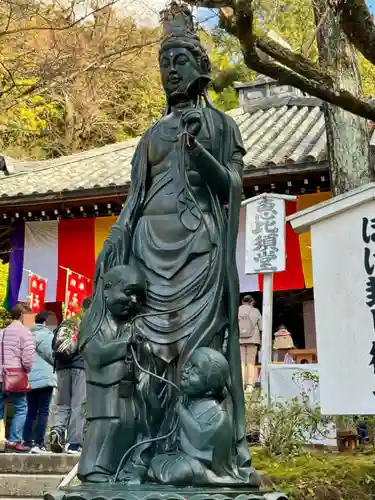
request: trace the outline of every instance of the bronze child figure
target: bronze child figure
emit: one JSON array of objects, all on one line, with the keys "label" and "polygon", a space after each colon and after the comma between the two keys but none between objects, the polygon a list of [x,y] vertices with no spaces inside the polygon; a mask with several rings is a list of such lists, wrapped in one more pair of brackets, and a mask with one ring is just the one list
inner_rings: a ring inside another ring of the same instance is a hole
[{"label": "bronze child figure", "polygon": [[[153,458],[148,474],[149,479],[164,484],[172,484],[178,486],[238,485],[244,482],[239,470],[234,468],[232,463],[233,427],[233,419],[225,407],[226,387],[229,377],[229,369],[228,362],[222,354],[212,349],[203,347],[196,349],[182,371],[180,381],[180,389],[187,400],[187,404],[180,403],[177,408],[180,423],[179,450],[159,455]],[[259,479],[254,470],[252,480],[256,487]]]},{"label": "bronze child figure", "polygon": [[79,338],[79,347],[84,359],[87,384],[87,419],[89,423],[78,470],[78,477],[82,482],[107,483],[115,473],[124,451],[133,445],[137,434],[136,422],[137,413],[135,393],[135,369],[130,347],[132,340],[130,321],[138,312],[145,296],[145,283],[143,277],[134,266],[119,265],[113,268],[104,275],[101,288],[103,296],[102,307],[98,310],[94,301],[93,306],[82,323]]}]

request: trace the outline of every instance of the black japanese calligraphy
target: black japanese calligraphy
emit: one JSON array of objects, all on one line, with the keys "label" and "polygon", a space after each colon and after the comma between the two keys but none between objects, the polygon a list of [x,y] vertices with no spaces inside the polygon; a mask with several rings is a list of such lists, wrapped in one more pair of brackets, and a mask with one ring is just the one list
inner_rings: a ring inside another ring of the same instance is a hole
[{"label": "black japanese calligraphy", "polygon": [[372,348],[370,352],[370,354],[372,357],[371,362],[369,364],[370,366],[373,365],[374,372],[375,374],[375,340],[372,344]]},{"label": "black japanese calligraphy", "polygon": [[[370,222],[368,218],[364,217],[362,220],[362,235],[363,241],[367,244],[371,242],[369,241],[375,242],[375,218],[370,219]],[[368,229],[369,223],[372,230],[373,231],[369,231],[369,227]]]},{"label": "black japanese calligraphy", "polygon": [[277,211],[275,208],[275,204],[271,198],[263,198],[258,203],[254,223],[255,221],[255,226],[252,231],[253,235],[255,236],[253,242],[253,249],[254,261],[259,264],[259,268],[256,272],[272,272],[277,271],[277,267],[273,265],[273,261],[277,260],[279,251],[278,242],[279,229],[277,226]]},{"label": "black japanese calligraphy", "polygon": [[371,308],[375,306],[375,278],[374,276],[370,276],[367,281],[366,284],[366,296],[367,300],[366,305]]},{"label": "black japanese calligraphy", "polygon": [[[365,287],[365,303],[370,309],[372,316],[373,329],[375,332],[375,278],[374,274],[375,266],[375,218],[362,217],[362,239],[365,245],[363,256],[365,273],[367,274],[367,279]],[[369,365],[372,366],[375,374],[375,340],[372,344],[372,347],[370,351],[371,359]],[[375,391],[373,393],[375,396]]]},{"label": "black japanese calligraphy", "polygon": [[364,264],[366,272],[368,275],[372,275],[374,271],[375,267],[375,265],[370,263],[372,258],[374,257],[374,254],[371,255],[371,252],[369,248],[367,247],[365,247],[364,252]]}]

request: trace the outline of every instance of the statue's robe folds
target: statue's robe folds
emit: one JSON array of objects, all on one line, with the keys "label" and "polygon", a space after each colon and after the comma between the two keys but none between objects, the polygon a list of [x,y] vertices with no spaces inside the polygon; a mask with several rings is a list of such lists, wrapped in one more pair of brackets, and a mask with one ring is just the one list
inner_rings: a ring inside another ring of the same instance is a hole
[{"label": "statue's robe folds", "polygon": [[[150,179],[150,148],[164,139],[162,120],[149,129],[140,141],[132,161],[131,190],[119,218],[111,230],[98,259],[95,283],[95,297],[100,297],[102,282],[100,276],[115,265],[135,263],[145,275],[147,284],[147,295],[144,312],[149,315],[135,321],[135,331],[146,340],[153,354],[152,370],[178,384],[180,369],[196,348],[203,346],[212,347],[222,351],[225,329],[229,330],[226,355],[230,368],[230,378],[228,409],[232,412],[234,425],[233,466],[246,483],[253,471],[244,432],[244,399],[242,387],[238,324],[239,287],[235,256],[242,188],[242,158],[245,152],[239,130],[233,119],[220,111],[207,106],[203,110],[203,127],[196,140],[213,156],[224,176],[203,174],[205,158],[199,153],[188,153],[177,139],[172,138],[170,146],[175,153],[168,169]],[[158,381],[144,374],[143,385],[150,385],[147,391],[158,405],[155,412],[162,416],[160,425],[155,425],[155,418],[148,426],[150,438],[169,433],[175,424],[176,394]],[[168,215],[153,217],[148,208],[160,196],[174,196],[176,200],[176,212]],[[189,180],[192,171],[201,172],[201,191],[205,200],[202,210],[194,200]],[[160,440],[157,452],[170,451],[174,446],[172,440]],[[157,451],[148,447],[141,461],[148,462]],[[138,460],[146,448],[142,447],[138,451]]]}]

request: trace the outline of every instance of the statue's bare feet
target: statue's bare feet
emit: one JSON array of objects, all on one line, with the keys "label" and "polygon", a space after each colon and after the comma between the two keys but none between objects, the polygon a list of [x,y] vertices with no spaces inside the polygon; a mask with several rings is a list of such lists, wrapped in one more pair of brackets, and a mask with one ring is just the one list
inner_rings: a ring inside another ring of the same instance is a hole
[{"label": "statue's bare feet", "polygon": [[91,474],[90,474],[85,478],[83,482],[86,483],[109,483],[110,481],[110,476],[100,473],[93,473]]},{"label": "statue's bare feet", "polygon": [[137,474],[130,472],[125,471],[121,471],[118,476],[118,482],[119,482],[130,485],[138,485],[142,484],[142,478]]},{"label": "statue's bare feet", "polygon": [[141,479],[139,478],[141,477],[135,476],[131,478],[127,483],[129,485],[141,485],[142,483]]}]

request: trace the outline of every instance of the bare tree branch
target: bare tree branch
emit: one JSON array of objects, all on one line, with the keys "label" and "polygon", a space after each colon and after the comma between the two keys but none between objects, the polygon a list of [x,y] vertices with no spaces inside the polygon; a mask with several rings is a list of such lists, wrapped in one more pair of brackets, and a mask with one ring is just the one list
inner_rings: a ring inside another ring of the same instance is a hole
[{"label": "bare tree branch", "polygon": [[330,0],[329,3],[331,7],[339,17],[340,26],[350,41],[363,56],[375,66],[375,28],[372,16],[364,0]]},{"label": "bare tree branch", "polygon": [[[290,85],[300,89],[304,92],[340,107],[355,114],[371,120],[375,120],[375,106],[355,96],[346,90],[335,88],[329,74],[324,73],[312,63],[303,57],[292,52],[274,41],[267,38],[257,38],[254,34],[253,20],[254,16],[252,5],[252,0],[240,0],[236,2],[229,0],[223,5],[223,0],[187,0],[190,5],[214,8],[219,8],[222,12],[221,19],[222,27],[239,39],[246,65],[252,69],[276,80],[285,85]],[[276,62],[260,60],[257,48],[271,56]],[[223,10],[228,7],[232,9],[233,15]],[[357,1],[355,0],[342,0],[346,1]],[[361,2],[364,0],[356,0]]]},{"label": "bare tree branch", "polygon": [[311,53],[311,50],[313,46],[316,39],[318,33],[325,22],[328,16],[330,11],[330,7],[328,6],[323,14],[315,28],[314,32],[309,42],[305,45],[303,49],[303,53],[305,57],[309,57]]},{"label": "bare tree branch", "polygon": [[[13,35],[18,33],[30,31],[61,31],[68,30],[79,24],[83,22],[92,16],[114,5],[121,0],[111,0],[103,6],[98,7],[81,17],[73,21],[68,23],[61,26],[57,26],[52,24],[48,25],[40,25],[34,26],[18,27],[14,30],[9,29],[12,11],[12,6],[10,6],[10,10],[7,24],[6,29],[0,32],[0,38],[7,36]],[[39,16],[48,23],[49,20],[43,16],[39,12]]]},{"label": "bare tree branch", "polygon": [[[74,72],[69,71],[65,74],[56,74],[50,75],[50,80],[42,80],[28,87],[25,91],[20,93],[12,104],[4,108],[4,111],[7,111],[23,100],[28,98],[36,92],[40,95],[52,89],[69,81],[72,81],[79,76],[94,70],[102,69],[106,68],[106,61],[111,58],[117,56],[119,57],[125,53],[129,55],[133,52],[143,49],[147,46],[155,45],[156,41],[152,41],[147,44],[139,44],[113,51],[104,55],[99,59],[95,59],[82,68]],[[15,86],[22,86],[18,84]]]},{"label": "bare tree branch", "polygon": [[295,71],[295,72],[313,80],[320,81],[328,86],[332,86],[332,79],[327,74],[320,71],[316,65],[300,55],[296,54],[272,40],[266,37],[258,38],[255,38],[255,45],[262,51],[280,63]]},{"label": "bare tree branch", "polygon": [[124,12],[113,8],[114,2],[107,0],[93,0],[89,17],[74,7],[80,0],[56,0],[52,4],[39,0],[3,0],[0,4],[0,32],[7,32],[0,39],[0,78],[2,95],[0,101],[0,150],[16,157],[51,157],[100,146],[140,134],[164,107],[164,97],[159,82],[158,63],[155,44],[159,41],[160,34],[158,29],[137,26],[134,20]]}]

